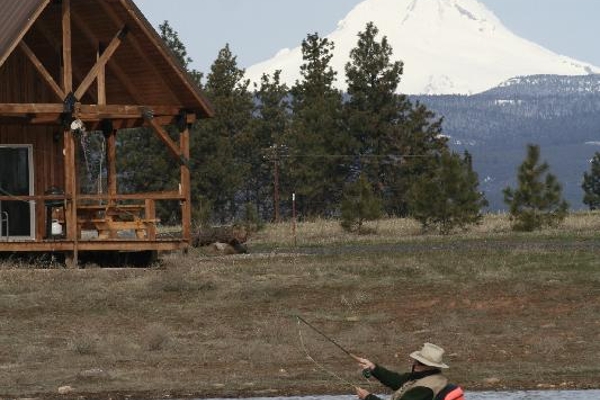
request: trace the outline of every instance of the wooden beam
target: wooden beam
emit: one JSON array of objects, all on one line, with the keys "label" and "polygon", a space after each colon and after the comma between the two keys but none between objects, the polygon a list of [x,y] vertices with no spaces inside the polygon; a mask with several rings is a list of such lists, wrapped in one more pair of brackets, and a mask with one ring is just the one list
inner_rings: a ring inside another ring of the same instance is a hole
[{"label": "wooden beam", "polygon": [[183,161],[187,162],[187,158],[185,158],[181,151],[176,144],[172,140],[168,134],[158,122],[153,118],[146,118],[146,120],[154,130],[158,137],[166,144],[167,148],[177,160],[181,162]]},{"label": "wooden beam", "polygon": [[[134,47],[136,54],[140,59],[140,62],[145,64],[153,70],[157,79],[163,82],[165,88],[174,99],[178,98],[173,91],[170,84],[164,80],[163,74],[159,72],[155,66],[155,62],[148,56],[134,35],[131,35],[127,43]],[[119,27],[125,25],[123,20],[120,17],[113,9],[110,5],[112,3],[105,1],[99,1],[100,5],[111,19],[116,26]],[[125,5],[126,8],[130,11],[129,6]]]},{"label": "wooden beam", "polygon": [[[97,80],[97,90],[98,96],[97,103],[100,105],[106,105],[107,101],[106,96],[106,69],[104,65],[100,69],[98,73]],[[98,46],[97,60],[98,62],[102,53],[102,49],[101,46]]]},{"label": "wooden beam", "polygon": [[[182,239],[191,244],[191,220],[192,216],[191,207],[191,184],[189,163],[182,163],[180,167],[180,181],[181,193],[185,200],[181,202],[182,220],[181,222],[182,226]],[[187,125],[180,135],[180,150],[183,157],[187,160],[189,160],[190,154],[190,133]]]},{"label": "wooden beam", "polygon": [[63,61],[63,91],[66,93],[71,93],[73,89],[72,57],[72,48],[71,25],[71,0],[62,0],[62,31],[63,35],[62,39]]},{"label": "wooden beam", "polygon": [[64,110],[64,106],[62,103],[58,104],[54,103],[0,103],[0,115],[11,115],[11,114],[15,116],[21,114],[25,115],[29,114],[50,113],[56,113],[61,114]]},{"label": "wooden beam", "polygon": [[[154,200],[181,200],[183,199],[179,191],[164,191],[162,192],[151,192],[131,194],[118,194],[113,197],[113,199],[118,200],[145,200],[149,199]],[[105,201],[109,200],[109,195],[85,194],[81,194],[79,197],[80,200]]]},{"label": "wooden beam", "polygon": [[[166,117],[173,118],[177,116],[182,112],[181,108],[174,106],[151,106],[147,107],[136,105],[111,105],[81,104],[78,109],[81,120],[116,119],[140,119],[144,117],[145,110],[151,109],[155,118]],[[52,115],[59,115],[64,112],[64,104],[60,103],[0,103],[0,116],[31,118],[45,114]]]},{"label": "wooden beam", "polygon": [[[145,104],[143,97],[138,93],[138,89],[131,82],[121,67],[116,62],[112,57],[107,64],[108,68],[119,81],[119,82],[125,89],[136,103],[141,104]],[[82,22],[83,20],[78,13],[73,12],[74,22],[78,29],[84,34],[91,46],[100,47],[100,43],[94,34],[88,26]],[[100,94],[101,81],[102,77],[99,74],[98,79],[98,104],[102,104],[102,94]],[[104,85],[104,97],[106,97],[106,82]],[[107,74],[105,70],[103,74]],[[105,100],[103,104],[107,104]]]},{"label": "wooden beam", "polygon": [[79,118],[83,120],[97,121],[99,119],[142,119],[146,110],[150,108],[157,117],[169,117],[170,121],[182,110],[176,107],[164,106],[156,106],[148,107],[128,105],[107,105],[103,106],[97,105],[88,105],[82,104],[79,111]]},{"label": "wooden beam", "polygon": [[[49,43],[57,54],[60,55],[62,48],[62,43],[53,33],[48,27],[44,20],[40,20],[35,24],[34,28],[38,30]],[[83,73],[77,65],[72,65],[72,74],[74,78],[80,81],[83,79],[84,75]],[[88,92],[95,102],[97,99],[93,93]],[[72,13],[73,17],[75,15]]]},{"label": "wooden beam", "polygon": [[43,64],[24,41],[19,42],[19,46],[49,86],[54,92],[61,101],[65,99],[66,95],[65,93],[56,82],[52,76],[44,66]]},{"label": "wooden beam", "polygon": [[[96,239],[84,241],[79,241],[78,246],[79,251],[164,251],[168,251],[181,250],[187,248],[187,244],[178,239],[162,239],[153,241],[134,238],[130,239],[122,239],[110,239],[104,240]],[[59,251],[66,252],[71,252],[74,248],[74,242],[66,240],[51,240],[53,241],[36,242],[32,241],[22,242],[0,242],[0,250],[10,252],[55,252]]]},{"label": "wooden beam", "polygon": [[117,33],[84,79],[74,94],[76,99],[80,99],[97,77],[101,69],[103,68],[119,46],[124,38],[127,34],[127,27],[123,26]]},{"label": "wooden beam", "polygon": [[113,204],[117,201],[113,199],[117,196],[117,166],[116,153],[117,143],[116,136],[117,132],[111,126],[108,132],[104,132],[107,144],[106,148],[107,162],[106,160],[107,168],[107,189],[109,197],[109,204]]},{"label": "wooden beam", "polygon": [[[119,81],[120,83],[127,91],[136,103],[140,104],[144,104],[145,100],[140,93],[138,88],[133,85],[120,66],[116,63],[115,59],[110,59],[107,65],[109,69]],[[77,13],[73,12],[74,22],[79,30],[83,33],[92,46],[99,47],[101,43],[87,25],[82,23],[82,20]],[[98,103],[100,104],[100,93],[99,95]]]}]

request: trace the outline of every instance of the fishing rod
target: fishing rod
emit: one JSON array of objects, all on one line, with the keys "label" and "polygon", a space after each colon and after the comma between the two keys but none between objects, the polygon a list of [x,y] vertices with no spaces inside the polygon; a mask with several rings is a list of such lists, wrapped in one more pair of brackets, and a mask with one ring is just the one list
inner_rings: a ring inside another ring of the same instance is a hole
[{"label": "fishing rod", "polygon": [[[298,329],[298,333],[301,346],[307,358],[314,363],[317,367],[346,385],[348,385],[355,389],[358,386],[354,384],[343,378],[337,374],[327,368],[318,362],[309,354],[308,350],[305,345],[302,333],[300,329]],[[300,325],[300,319],[297,319],[297,324]]]},{"label": "fishing rod", "polygon": [[[300,316],[299,315],[295,315],[298,321],[303,323],[314,331],[322,336],[337,347],[346,354],[354,360],[360,363],[361,359],[349,351],[336,342],[310,323]],[[362,375],[368,380],[371,376],[371,371],[367,368],[362,371]]]},{"label": "fishing rod", "polygon": [[360,358],[349,351],[336,342],[321,331],[307,321],[299,315],[295,315],[297,319],[322,336],[337,347],[342,351],[353,359],[358,362],[360,362]]}]

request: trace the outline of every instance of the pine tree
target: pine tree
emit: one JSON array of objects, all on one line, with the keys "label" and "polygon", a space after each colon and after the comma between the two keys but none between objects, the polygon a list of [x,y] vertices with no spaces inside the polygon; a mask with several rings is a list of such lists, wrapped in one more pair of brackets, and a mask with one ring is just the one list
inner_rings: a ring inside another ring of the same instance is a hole
[{"label": "pine tree", "polygon": [[179,34],[172,28],[166,19],[162,24],[159,25],[159,29],[160,35],[163,41],[167,46],[181,65],[190,75],[196,84],[201,88],[203,74],[195,69],[190,69],[190,65],[193,61],[191,57],[189,57],[185,46],[179,38]]},{"label": "pine tree", "polygon": [[[150,128],[142,127],[119,132],[117,151],[117,168],[119,172],[118,189],[121,193],[178,190],[177,185],[179,181],[179,163],[166,149],[163,143]],[[159,26],[161,38],[181,64],[191,75],[199,86],[203,75],[197,71],[188,69],[192,59],[188,57],[186,47],[179,39],[178,33],[171,27],[167,20]],[[157,214],[163,222],[179,221],[180,206],[175,202],[157,202]],[[165,128],[175,143],[179,140],[179,132],[173,126]]]},{"label": "pine tree", "polygon": [[326,38],[321,38],[316,34],[309,34],[302,44],[302,51],[304,63],[301,67],[302,81],[296,83],[291,89],[293,117],[291,127],[286,137],[285,143],[289,148],[290,162],[287,171],[291,181],[285,182],[285,187],[297,194],[298,208],[302,215],[322,215],[328,211],[331,212],[339,203],[343,186],[347,175],[347,168],[340,156],[344,154],[349,142],[341,123],[342,97],[340,91],[332,87],[337,75],[330,66],[334,44]]},{"label": "pine tree", "polygon": [[360,175],[358,180],[346,185],[341,203],[341,225],[344,230],[352,232],[363,233],[370,231],[364,227],[365,222],[379,219],[382,214],[382,205],[380,200],[375,194],[371,185],[364,175]]},{"label": "pine tree", "polygon": [[249,131],[254,107],[251,94],[248,90],[249,81],[243,80],[244,70],[237,67],[237,59],[226,45],[219,53],[207,77],[205,92],[215,110],[215,117],[203,122],[196,127],[197,132],[192,136],[192,148],[193,196],[194,200],[205,198],[213,205],[213,217],[221,223],[236,221],[240,203],[237,198],[243,191],[244,183],[248,178],[250,172],[248,155],[244,148],[245,142],[239,139]]},{"label": "pine tree", "polygon": [[437,161],[438,166],[420,175],[418,180],[413,184],[410,192],[409,203],[412,216],[420,222],[425,230],[435,228],[442,234],[447,234],[456,228],[466,229],[468,225],[479,223],[483,215],[481,211],[488,204],[483,194],[478,189],[479,183],[477,173],[473,170],[471,155],[466,151],[462,159],[458,154],[445,151]]},{"label": "pine tree", "polygon": [[403,71],[403,65],[400,61],[391,62],[392,49],[385,36],[377,42],[378,30],[372,22],[367,24],[365,31],[359,33],[359,39],[356,47],[350,52],[350,61],[346,66],[349,99],[346,104],[346,116],[350,133],[357,145],[355,151],[358,156],[358,169],[366,174],[369,180],[375,183],[383,197],[385,210],[390,214],[399,215],[407,215],[406,197],[413,180],[429,168],[429,164],[447,148],[446,141],[441,135],[441,119],[436,120],[434,114],[424,106],[419,104],[413,106],[406,96],[396,93]]},{"label": "pine tree", "polygon": [[584,172],[582,187],[584,191],[583,203],[587,205],[590,210],[595,210],[600,209],[600,152],[596,152],[591,161],[591,168],[589,172]]},{"label": "pine tree", "polygon": [[286,85],[281,83],[280,78],[281,71],[276,71],[273,75],[263,74],[259,88],[254,92],[255,100],[257,105],[251,134],[245,137],[245,147],[248,151],[251,164],[250,175],[247,188],[252,194],[252,198],[258,215],[267,220],[279,220],[280,205],[279,200],[279,182],[286,178],[283,175],[286,149],[283,144],[283,137],[289,126],[290,120],[289,90]]},{"label": "pine tree", "polygon": [[518,186],[515,190],[507,186],[503,191],[505,203],[509,206],[509,210],[514,230],[523,231],[532,231],[547,226],[555,226],[565,218],[568,208],[568,204],[562,197],[562,188],[555,176],[548,172],[550,167],[546,162],[540,163],[540,151],[539,146],[529,144],[527,148],[527,154],[526,158],[519,168],[517,176]]}]

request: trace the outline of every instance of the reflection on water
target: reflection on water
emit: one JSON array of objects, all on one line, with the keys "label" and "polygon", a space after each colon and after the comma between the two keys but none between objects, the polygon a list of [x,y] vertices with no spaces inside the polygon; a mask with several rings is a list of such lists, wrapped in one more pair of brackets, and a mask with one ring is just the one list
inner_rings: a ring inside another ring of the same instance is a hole
[{"label": "reflection on water", "polygon": [[[600,390],[562,390],[560,391],[537,391],[489,392],[466,392],[465,398],[468,400],[579,400],[600,399]],[[257,397],[244,400],[357,400],[357,397],[352,395],[345,395],[341,396],[319,396],[275,397]],[[380,396],[385,399],[389,398],[388,394]],[[210,399],[213,400],[227,400],[225,399]]]}]

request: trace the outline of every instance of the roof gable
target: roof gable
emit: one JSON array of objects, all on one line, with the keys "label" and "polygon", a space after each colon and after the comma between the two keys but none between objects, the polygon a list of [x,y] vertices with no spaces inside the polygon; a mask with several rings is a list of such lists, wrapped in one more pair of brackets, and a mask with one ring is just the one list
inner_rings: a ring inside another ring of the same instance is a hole
[{"label": "roof gable", "polygon": [[1,8],[0,19],[0,67],[3,65],[7,58],[14,49],[33,23],[49,2],[51,0],[4,0]]},{"label": "roof gable", "polygon": [[[100,96],[97,87],[89,82],[95,80],[93,72],[99,58],[103,56],[107,59],[104,75],[107,104],[157,105],[177,107],[195,112],[203,116],[213,116],[211,105],[132,0],[72,0],[70,5],[71,27],[71,45],[73,92],[80,96],[76,99],[88,104],[94,104]],[[10,58],[23,56],[19,47],[28,49],[44,67],[48,75],[59,85],[62,81],[62,5],[60,0],[3,0],[7,11],[0,16],[0,72]],[[34,99],[27,99],[28,102],[44,102]]]}]

